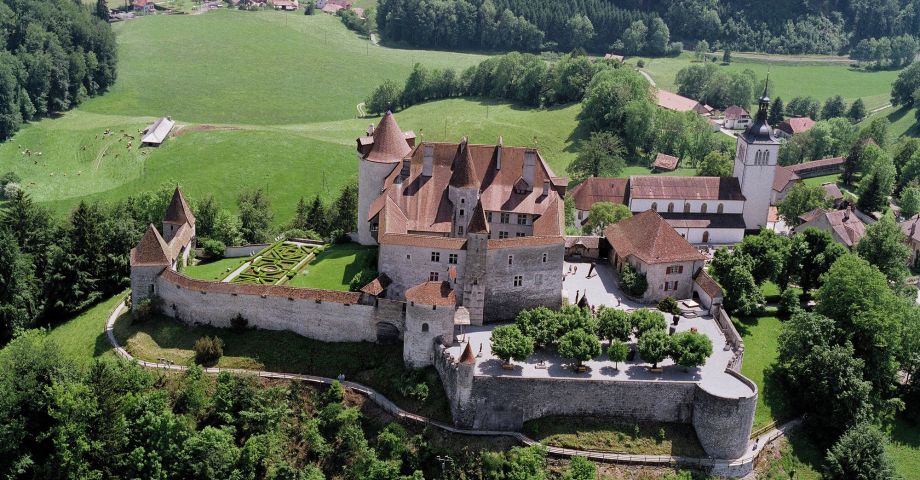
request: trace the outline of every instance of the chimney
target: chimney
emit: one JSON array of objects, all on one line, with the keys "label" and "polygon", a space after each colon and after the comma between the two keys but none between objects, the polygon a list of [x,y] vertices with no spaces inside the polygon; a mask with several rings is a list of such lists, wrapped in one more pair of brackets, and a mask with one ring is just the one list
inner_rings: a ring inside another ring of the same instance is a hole
[{"label": "chimney", "polygon": [[534,185],[534,178],[537,158],[536,157],[536,151],[532,150],[527,150],[524,154],[523,170],[522,177],[527,184],[529,184],[531,191]]},{"label": "chimney", "polygon": [[422,176],[431,177],[433,173],[433,153],[434,145],[424,145],[424,154],[423,161]]},{"label": "chimney", "polygon": [[404,158],[402,161],[402,168],[399,176],[403,179],[407,179],[410,174],[411,158]]},{"label": "chimney", "polygon": [[502,167],[502,159],[503,141],[503,137],[500,136],[497,143],[496,148],[496,170],[500,171]]},{"label": "chimney", "polygon": [[542,195],[544,196],[548,196],[550,188],[550,181],[549,179],[545,179],[543,183],[543,191]]}]

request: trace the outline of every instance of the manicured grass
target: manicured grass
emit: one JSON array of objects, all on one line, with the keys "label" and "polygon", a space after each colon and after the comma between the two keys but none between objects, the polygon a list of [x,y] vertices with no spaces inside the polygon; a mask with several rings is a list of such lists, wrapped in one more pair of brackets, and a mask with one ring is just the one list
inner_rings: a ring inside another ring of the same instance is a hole
[{"label": "manicured grass", "polygon": [[[291,279],[286,282],[285,286],[314,288],[344,291],[348,291],[352,278],[366,266],[376,251],[376,247],[368,247],[356,244],[338,244],[329,247],[319,255]],[[376,269],[376,264],[371,266]]]},{"label": "manicured grass", "polygon": [[93,359],[104,355],[109,356],[115,356],[104,332],[106,320],[118,304],[124,300],[125,294],[121,294],[99,303],[73,318],[50,329],[47,336],[61,346],[62,350],[80,363],[85,365],[90,363]]},{"label": "manicured grass", "polygon": [[[217,363],[217,367],[265,370],[278,372],[311,374],[334,378],[343,373],[346,379],[364,383],[378,390],[404,408],[443,420],[450,420],[449,407],[437,374],[433,368],[413,372],[403,369],[402,345],[381,345],[370,343],[327,343],[313,340],[285,331],[254,330],[238,331],[208,327],[187,327],[167,317],[156,317],[140,323],[132,322],[129,315],[125,315],[116,322],[115,334],[120,343],[136,358],[151,361],[165,359],[180,365],[190,365],[194,359],[193,347],[196,340],[205,335],[219,336],[225,343],[224,354]],[[398,392],[400,383],[424,381],[428,386],[428,398],[424,403],[407,397]]]},{"label": "manicured grass", "polygon": [[237,276],[230,281],[236,283],[268,285],[279,285],[284,283],[288,277],[303,267],[305,262],[315,251],[317,247],[291,242],[280,242],[258,254],[249,265]]},{"label": "manicured grass", "polygon": [[821,476],[820,471],[824,456],[824,452],[817,448],[811,440],[800,430],[792,430],[786,437],[778,441],[780,446],[778,458],[771,458],[769,453],[765,453],[762,459],[763,464],[758,469],[757,479],[766,480],[788,480],[792,478],[802,480],[819,480]]},{"label": "manicured grass", "polygon": [[895,422],[891,434],[891,442],[889,446],[888,451],[895,463],[898,473],[905,479],[916,479],[920,478],[920,426],[898,417]]},{"label": "manicured grass", "polygon": [[693,168],[686,168],[682,167],[669,172],[653,173],[650,168],[641,166],[627,166],[619,176],[624,178],[635,175],[649,175],[672,176],[697,176],[697,170]]},{"label": "manicured grass", "polygon": [[219,281],[224,279],[227,275],[234,271],[241,265],[248,260],[248,256],[239,258],[229,258],[206,262],[188,266],[183,268],[182,273],[187,276],[195,279]]},{"label": "manicured grass", "polygon": [[[699,443],[692,426],[685,424],[642,422],[638,423],[619,420],[594,417],[560,417],[552,416],[526,422],[524,428],[526,434],[546,445],[569,448],[629,454],[660,455],[671,455],[695,457],[704,457],[705,453]],[[664,432],[663,438],[659,433],[663,428]]]},{"label": "manicured grass", "polygon": [[739,319],[734,319],[735,325],[743,339],[745,348],[741,373],[758,385],[758,396],[754,422],[754,431],[775,421],[779,423],[794,416],[795,411],[786,398],[773,371],[773,366],[777,358],[777,343],[782,323],[776,316],[766,315],[767,316]]},{"label": "manicured grass", "polygon": [[[812,62],[790,62],[741,59],[737,58],[729,65],[719,67],[727,71],[739,72],[750,68],[761,81],[770,72],[770,93],[772,98],[781,97],[787,102],[796,96],[812,96],[822,101],[833,95],[842,95],[848,103],[861,97],[869,110],[885,105],[889,102],[891,85],[898,75],[897,71],[868,72],[850,68],[847,64]],[[644,70],[649,73],[661,88],[676,91],[675,78],[679,70],[694,63],[691,54],[685,53],[679,57],[646,59]],[[628,61],[635,66],[635,58]]]}]

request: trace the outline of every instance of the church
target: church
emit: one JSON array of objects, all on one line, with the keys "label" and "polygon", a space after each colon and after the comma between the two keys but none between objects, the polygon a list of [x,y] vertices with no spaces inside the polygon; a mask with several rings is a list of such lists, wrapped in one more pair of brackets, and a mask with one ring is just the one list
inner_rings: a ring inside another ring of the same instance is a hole
[{"label": "church", "polygon": [[575,201],[578,219],[584,222],[592,204],[601,201],[626,204],[634,214],[653,209],[682,236],[692,244],[724,245],[740,243],[746,231],[754,231],[766,226],[777,165],[780,142],[767,120],[769,105],[768,91],[765,87],[754,123],[737,138],[732,177],[690,177],[650,175],[632,176],[627,179],[611,178],[591,178],[574,188],[571,193]]}]

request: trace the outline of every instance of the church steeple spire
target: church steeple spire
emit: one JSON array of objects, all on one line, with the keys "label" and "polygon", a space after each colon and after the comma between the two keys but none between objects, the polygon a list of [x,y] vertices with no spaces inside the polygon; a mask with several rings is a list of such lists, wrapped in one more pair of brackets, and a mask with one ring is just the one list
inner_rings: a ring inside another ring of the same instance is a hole
[{"label": "church steeple spire", "polygon": [[765,82],[764,90],[759,100],[759,107],[757,115],[757,120],[766,123],[768,114],[770,101],[769,96],[769,71],[768,73]]}]

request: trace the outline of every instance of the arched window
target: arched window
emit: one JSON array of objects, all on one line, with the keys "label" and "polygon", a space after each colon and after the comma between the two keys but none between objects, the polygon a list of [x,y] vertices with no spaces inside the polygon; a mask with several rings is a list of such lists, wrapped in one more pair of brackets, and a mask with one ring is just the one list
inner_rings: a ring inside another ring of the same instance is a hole
[{"label": "arched window", "polygon": [[724,213],[724,205],[721,203],[719,203],[717,209],[717,213],[720,214]]},{"label": "arched window", "polygon": [[668,204],[667,211],[669,213],[673,213],[674,209],[674,203],[672,202]]},{"label": "arched window", "polygon": [[703,203],[701,206],[700,214],[701,213],[707,213],[707,203]]},{"label": "arched window", "polygon": [[683,212],[686,213],[690,213],[691,205],[687,201],[684,205]]},{"label": "arched window", "polygon": [[651,206],[651,210],[658,212],[657,211],[657,202],[653,202]]},{"label": "arched window", "polygon": [[702,237],[702,242],[704,243],[708,243],[710,238],[710,235],[708,231],[704,231]]},{"label": "arched window", "polygon": [[422,326],[422,332],[427,332],[429,331],[429,327],[428,323],[423,323]]}]

